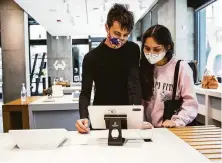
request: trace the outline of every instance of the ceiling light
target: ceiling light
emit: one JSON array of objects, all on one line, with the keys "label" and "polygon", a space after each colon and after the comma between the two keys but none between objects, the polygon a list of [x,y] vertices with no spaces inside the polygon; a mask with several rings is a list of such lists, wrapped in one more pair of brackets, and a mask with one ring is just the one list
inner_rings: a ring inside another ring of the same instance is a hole
[{"label": "ceiling light", "polygon": [[140,9],[144,9],[148,7],[140,5]]},{"label": "ceiling light", "polygon": [[59,39],[58,35],[57,37],[56,35],[56,39]]},{"label": "ceiling light", "polygon": [[94,7],[93,9],[94,11],[99,9],[100,8]]},{"label": "ceiling light", "polygon": [[74,18],[72,16],[70,17],[72,25],[74,26],[75,24]]},{"label": "ceiling light", "polygon": [[67,4],[66,8],[67,6],[66,12],[69,14],[70,13],[69,4]]},{"label": "ceiling light", "polygon": [[49,9],[49,12],[57,12],[57,10],[55,9]]}]

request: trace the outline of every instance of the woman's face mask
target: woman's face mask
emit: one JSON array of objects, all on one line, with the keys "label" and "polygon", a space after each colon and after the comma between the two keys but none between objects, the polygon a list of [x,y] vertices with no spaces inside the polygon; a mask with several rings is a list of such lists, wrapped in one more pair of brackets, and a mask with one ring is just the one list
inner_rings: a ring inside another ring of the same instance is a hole
[{"label": "woman's face mask", "polygon": [[151,64],[155,64],[162,60],[165,56],[166,54],[165,50],[164,52],[158,54],[152,53],[144,53],[146,58],[150,63]]},{"label": "woman's face mask", "polygon": [[155,64],[159,62],[166,56],[166,52],[167,52],[164,46],[162,45],[157,44],[157,43],[152,37],[148,37],[150,38],[147,38],[144,44],[144,48],[143,50],[146,58],[150,64]]}]

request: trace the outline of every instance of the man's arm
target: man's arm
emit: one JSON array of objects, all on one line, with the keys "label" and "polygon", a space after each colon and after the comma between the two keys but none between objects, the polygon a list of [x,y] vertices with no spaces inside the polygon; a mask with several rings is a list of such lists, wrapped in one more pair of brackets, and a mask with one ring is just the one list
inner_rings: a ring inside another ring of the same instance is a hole
[{"label": "man's arm", "polygon": [[140,51],[139,46],[137,45],[134,51],[134,53],[132,59],[129,75],[128,81],[129,95],[129,101],[130,105],[140,105],[141,103],[141,86],[139,76],[139,67]]},{"label": "man's arm", "polygon": [[92,66],[92,62],[91,58],[88,53],[84,58],[83,61],[83,66],[82,71],[83,69],[82,76],[82,86],[80,95],[79,100],[79,109],[80,117],[81,119],[88,118],[88,106],[90,105],[91,97],[92,85],[93,81]]}]

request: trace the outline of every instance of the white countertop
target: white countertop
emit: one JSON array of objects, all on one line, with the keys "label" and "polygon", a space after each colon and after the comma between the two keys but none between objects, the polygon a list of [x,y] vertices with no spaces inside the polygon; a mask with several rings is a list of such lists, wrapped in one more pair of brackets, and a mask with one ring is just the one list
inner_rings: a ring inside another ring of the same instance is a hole
[{"label": "white countertop", "polygon": [[[163,128],[154,128],[153,131],[153,136],[152,138],[153,142],[144,142],[136,143],[134,142],[128,143],[123,146],[119,146],[115,147],[100,143],[88,144],[87,146],[84,142],[90,138],[101,135],[104,136],[105,131],[91,131],[91,133],[82,135],[76,132],[68,132],[67,136],[68,140],[63,146],[54,150],[30,150],[12,149],[14,144],[9,134],[0,134],[0,163],[63,163],[61,162],[70,163],[80,162],[83,163],[89,162],[114,163],[125,163],[123,162],[132,163],[158,162],[160,163],[164,162],[179,163],[185,162],[189,163],[193,162],[197,163],[210,162],[206,157],[197,151],[192,147],[176,136],[168,130]],[[83,143],[85,145],[80,145],[82,141]],[[147,132],[144,129],[143,132]]]},{"label": "white countertop", "polygon": [[73,86],[81,86],[82,83],[80,82],[71,82],[70,85]]},{"label": "white countertop", "polygon": [[195,86],[195,91],[198,95],[199,94],[207,95],[220,98],[222,97],[222,87],[221,86],[217,89],[205,89],[200,86]]},{"label": "white countertop", "polygon": [[63,91],[68,91],[81,90],[81,86],[73,86],[69,87],[62,87]]},{"label": "white countertop", "polygon": [[79,99],[73,99],[72,95],[63,95],[65,96],[53,98],[54,101],[44,101],[48,99],[48,96],[44,96],[31,103],[31,105],[35,105],[39,104],[40,105],[45,104],[43,105],[58,104],[69,104],[78,103],[79,101]]},{"label": "white countertop", "polygon": [[72,96],[73,95],[63,95],[65,96],[53,98],[53,101],[44,101],[48,99],[48,96],[44,96],[29,104],[29,106],[28,106],[30,111],[40,111],[57,110],[78,110],[79,108],[79,99],[75,98],[74,100]]}]

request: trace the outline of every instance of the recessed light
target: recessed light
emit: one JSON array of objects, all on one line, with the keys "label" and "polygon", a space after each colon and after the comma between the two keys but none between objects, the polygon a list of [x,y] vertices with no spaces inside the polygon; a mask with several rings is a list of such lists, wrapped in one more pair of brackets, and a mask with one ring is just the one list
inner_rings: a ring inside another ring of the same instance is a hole
[{"label": "recessed light", "polygon": [[99,9],[100,8],[94,7],[93,9],[94,11]]},{"label": "recessed light", "polygon": [[49,9],[50,12],[57,12],[57,10],[55,9]]}]

